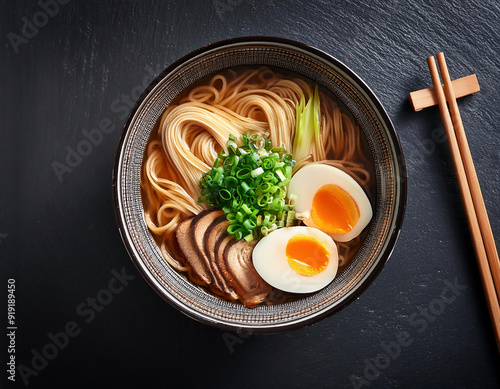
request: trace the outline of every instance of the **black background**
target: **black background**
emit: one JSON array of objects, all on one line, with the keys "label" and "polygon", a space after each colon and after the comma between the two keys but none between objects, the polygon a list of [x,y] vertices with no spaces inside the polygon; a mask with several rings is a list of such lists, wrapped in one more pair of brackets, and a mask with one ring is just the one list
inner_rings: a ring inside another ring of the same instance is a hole
[{"label": "black background", "polygon": [[[499,388],[499,360],[453,168],[437,108],[412,112],[407,93],[432,85],[425,58],[444,50],[453,79],[476,73],[482,90],[478,94],[460,99],[459,104],[496,241],[500,235],[500,110],[500,8],[496,0],[458,1],[268,1],[246,0],[135,2],[62,1],[56,8],[53,1],[1,1],[0,169],[1,173],[0,206],[0,324],[7,331],[7,279],[16,279],[16,387],[24,387],[23,378],[34,388],[121,387],[324,387],[333,388],[368,387]],[[401,236],[385,269],[360,298],[339,313],[310,327],[279,335],[239,337],[198,323],[178,312],[153,291],[135,269],[118,234],[112,200],[111,175],[115,150],[130,106],[153,77],[178,58],[203,45],[226,38],[250,35],[277,36],[297,40],[325,51],[346,64],[366,82],[384,105],[400,136],[408,167],[408,203]],[[111,129],[74,167],[56,177],[55,163],[65,164],[69,148],[76,149],[88,132],[98,127],[103,120]],[[424,319],[422,309],[436,308],[447,281],[464,287],[439,313]],[[6,377],[7,336],[2,336],[0,386],[13,387]],[[52,337],[69,327],[78,334],[54,349]],[[107,305],[90,310],[87,299],[110,297],[110,288],[116,291]],[[115,271],[130,277],[123,289],[112,283]],[[52,358],[45,363],[34,356],[45,351]],[[407,331],[406,346],[393,346]],[[392,345],[390,360],[381,355]],[[28,23],[38,23],[37,30],[29,30]]]}]

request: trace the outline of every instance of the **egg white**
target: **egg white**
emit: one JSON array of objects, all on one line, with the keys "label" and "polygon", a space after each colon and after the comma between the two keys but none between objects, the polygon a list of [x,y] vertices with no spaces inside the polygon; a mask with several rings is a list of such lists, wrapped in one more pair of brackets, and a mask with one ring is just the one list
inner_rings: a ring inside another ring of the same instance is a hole
[{"label": "egg white", "polygon": [[[321,289],[328,285],[335,277],[338,269],[338,251],[335,243],[330,236],[317,229],[303,226],[297,226],[277,229],[265,237],[260,240],[253,250],[252,258],[255,269],[264,280],[272,286],[283,291],[295,293],[310,293]],[[323,271],[316,275],[312,276],[305,276],[297,274],[288,264],[286,253],[286,247],[289,240],[293,237],[298,235],[305,235],[316,239],[325,245],[330,255],[328,265]]]},{"label": "egg white", "polygon": [[337,185],[349,193],[358,206],[360,217],[358,221],[351,230],[343,234],[328,233],[335,241],[342,242],[350,241],[359,235],[371,220],[373,213],[369,199],[361,187],[350,175],[339,169],[330,165],[318,164],[311,164],[305,166],[293,175],[289,184],[288,192],[290,197],[293,193],[298,197],[295,206],[296,212],[304,215],[303,222],[309,226],[318,228],[310,218],[313,200],[317,191],[323,186],[329,184]]}]

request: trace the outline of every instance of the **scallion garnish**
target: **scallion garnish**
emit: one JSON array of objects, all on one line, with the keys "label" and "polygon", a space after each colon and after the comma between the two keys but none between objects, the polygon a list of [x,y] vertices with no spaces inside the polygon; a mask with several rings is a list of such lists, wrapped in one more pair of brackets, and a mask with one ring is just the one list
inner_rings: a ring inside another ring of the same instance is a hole
[{"label": "scallion garnish", "polygon": [[227,220],[231,223],[226,231],[235,238],[248,240],[259,239],[279,227],[291,225],[294,219],[292,207],[285,201],[288,186],[296,160],[282,147],[272,147],[268,138],[253,134],[241,135],[240,146],[236,137],[232,135],[227,143],[227,154],[221,152],[216,159],[210,171],[204,175],[200,181],[201,195],[197,202],[207,202],[212,208],[220,208],[225,212]]}]

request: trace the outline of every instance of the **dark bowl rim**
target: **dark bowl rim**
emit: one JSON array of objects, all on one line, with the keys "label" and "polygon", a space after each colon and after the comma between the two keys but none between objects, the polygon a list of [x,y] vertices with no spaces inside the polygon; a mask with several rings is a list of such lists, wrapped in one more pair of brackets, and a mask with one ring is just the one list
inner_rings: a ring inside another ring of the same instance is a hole
[{"label": "dark bowl rim", "polygon": [[[291,39],[269,36],[242,36],[218,41],[202,46],[186,54],[166,67],[145,89],[132,108],[123,127],[115,154],[112,176],[113,203],[119,232],[130,258],[139,272],[153,290],[172,306],[187,316],[197,321],[218,329],[239,333],[264,334],[282,333],[309,326],[340,311],[361,296],[377,277],[385,266],[393,252],[402,228],[407,202],[407,171],[401,142],[393,124],[387,112],[375,94],[359,76],[341,61],[329,54],[315,47]],[[121,216],[117,182],[122,150],[131,123],[138,109],[149,94],[161,81],[165,76],[184,63],[197,56],[214,49],[240,43],[261,43],[282,44],[294,47],[317,56],[326,61],[334,64],[350,77],[369,97],[388,129],[388,133],[396,151],[397,163],[400,172],[399,176],[400,184],[399,203],[395,205],[397,215],[394,221],[395,228],[387,240],[387,244],[378,262],[363,282],[346,298],[337,305],[313,317],[277,326],[270,325],[258,326],[246,326],[221,322],[211,319],[202,318],[193,314],[180,303],[172,301],[166,297],[164,291],[150,280],[150,276],[141,265],[142,260],[136,257],[131,243],[125,237],[126,224]]]}]

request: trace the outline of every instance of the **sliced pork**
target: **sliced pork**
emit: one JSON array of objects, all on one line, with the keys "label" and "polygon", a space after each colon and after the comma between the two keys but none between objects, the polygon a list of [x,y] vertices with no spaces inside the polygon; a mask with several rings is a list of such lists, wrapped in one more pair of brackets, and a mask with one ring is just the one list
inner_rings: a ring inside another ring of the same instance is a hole
[{"label": "sliced pork", "polygon": [[238,300],[248,307],[254,307],[263,302],[270,293],[272,288],[257,273],[252,262],[252,253],[256,242],[249,243],[244,240],[234,240],[227,232],[227,227],[231,224],[226,219],[224,212],[220,210],[206,210],[195,216],[184,220],[178,226],[176,232],[177,241],[180,249],[190,267],[193,274],[209,287],[211,291],[228,299]]},{"label": "sliced pork", "polygon": [[223,215],[216,218],[210,225],[205,233],[204,240],[204,250],[208,258],[214,274],[219,279],[224,292],[227,293],[228,297],[234,300],[238,300],[238,296],[232,288],[228,284],[222,273],[221,269],[217,263],[215,250],[219,238],[225,234],[227,235],[226,229],[230,224],[225,215]]},{"label": "sliced pork", "polygon": [[181,251],[186,259],[187,263],[191,266],[192,271],[204,282],[209,286],[212,282],[209,271],[203,259],[201,258],[190,233],[192,223],[195,217],[191,217],[182,221],[178,226],[176,230],[176,237]]},{"label": "sliced pork", "polygon": [[222,292],[224,292],[221,277],[217,277],[211,264],[207,254],[204,248],[204,237],[207,230],[216,218],[224,214],[223,210],[206,210],[195,216],[191,224],[190,231],[190,235],[198,254],[207,270],[213,285]]},{"label": "sliced pork", "polygon": [[271,291],[271,286],[264,281],[255,270],[252,261],[252,252],[257,242],[253,241],[249,243],[243,239],[241,240],[233,241],[226,246],[223,257],[227,270],[232,278],[227,280],[229,284],[236,292],[240,297],[241,302],[248,307],[254,307],[263,302]]}]

